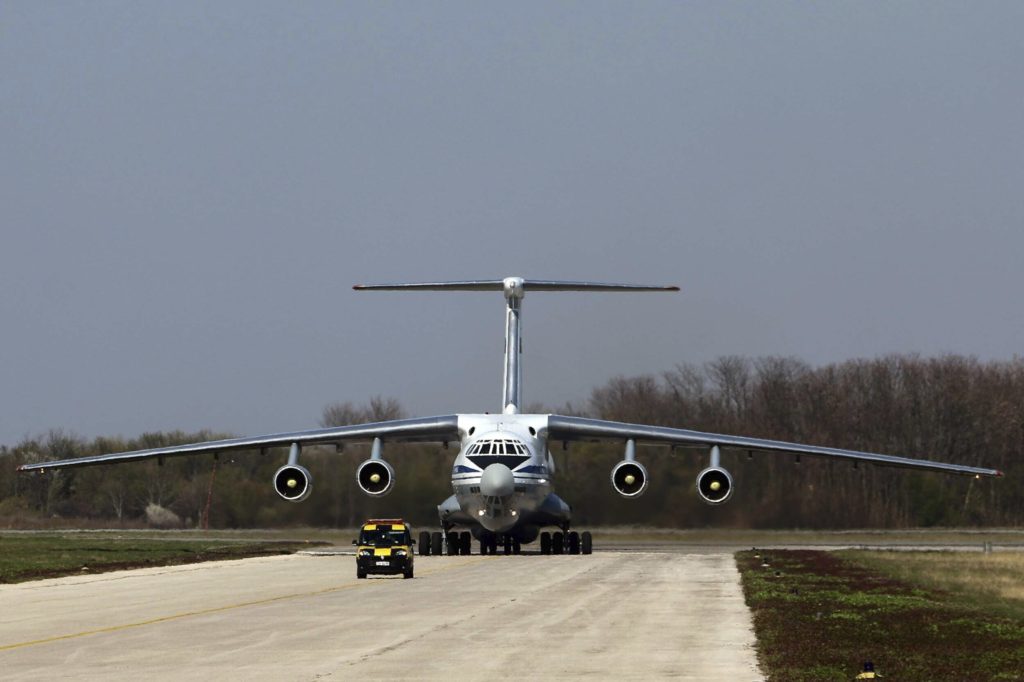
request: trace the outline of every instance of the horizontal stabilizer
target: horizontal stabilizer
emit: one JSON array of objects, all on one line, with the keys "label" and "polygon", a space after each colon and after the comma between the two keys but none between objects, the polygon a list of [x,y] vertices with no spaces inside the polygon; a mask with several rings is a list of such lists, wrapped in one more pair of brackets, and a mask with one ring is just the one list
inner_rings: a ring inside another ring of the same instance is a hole
[{"label": "horizontal stabilizer", "polygon": [[415,290],[492,291],[504,291],[509,284],[520,283],[524,291],[597,291],[604,292],[627,291],[679,291],[679,287],[573,281],[539,280],[511,277],[502,279],[488,280],[471,280],[440,282],[378,284],[356,285],[352,289],[359,290]]}]

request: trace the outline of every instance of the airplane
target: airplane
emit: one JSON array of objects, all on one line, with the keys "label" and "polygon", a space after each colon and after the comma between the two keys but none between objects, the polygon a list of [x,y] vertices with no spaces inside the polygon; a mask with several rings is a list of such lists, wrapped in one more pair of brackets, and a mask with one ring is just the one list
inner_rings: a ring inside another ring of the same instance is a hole
[{"label": "airplane", "polygon": [[272,476],[273,488],[282,499],[299,503],[312,493],[312,476],[299,462],[303,446],[342,446],[355,442],[371,442],[370,456],[355,469],[358,486],[368,496],[381,497],[393,489],[396,471],[382,456],[387,443],[458,443],[451,475],[453,494],[437,506],[442,532],[420,533],[419,554],[469,554],[474,536],[482,554],[497,554],[499,542],[505,554],[520,554],[522,545],[540,540],[540,554],[591,554],[593,547],[592,534],[572,530],[572,508],[554,493],[552,482],[556,467],[548,445],[575,442],[617,442],[624,448],[623,459],[610,470],[612,488],[625,499],[641,496],[650,483],[647,470],[636,456],[636,445],[703,448],[708,452],[708,465],[696,476],[696,492],[702,501],[713,506],[724,503],[733,495],[733,476],[721,465],[721,450],[815,456],[847,461],[979,477],[1002,477],[999,470],[920,459],[764,439],[553,414],[522,414],[521,313],[525,292],[673,292],[679,287],[544,280],[507,277],[502,279],[393,284],[355,285],[354,290],[503,292],[505,301],[505,342],[502,410],[496,413],[462,414],[386,421],[198,443],[21,465],[18,471],[36,471],[181,456],[289,447],[288,461]]}]

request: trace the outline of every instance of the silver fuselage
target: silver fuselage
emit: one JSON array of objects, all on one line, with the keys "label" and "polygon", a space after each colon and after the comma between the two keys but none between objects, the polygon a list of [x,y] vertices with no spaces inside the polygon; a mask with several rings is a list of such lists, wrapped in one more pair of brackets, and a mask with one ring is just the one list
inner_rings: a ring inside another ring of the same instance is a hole
[{"label": "silver fuselage", "polygon": [[534,535],[529,527],[569,523],[568,507],[552,494],[552,481],[555,465],[543,436],[547,427],[547,415],[515,414],[459,414],[459,431],[465,435],[452,469],[453,496],[440,509],[443,521],[456,525],[478,526],[487,531],[501,534],[520,530],[516,535]]}]

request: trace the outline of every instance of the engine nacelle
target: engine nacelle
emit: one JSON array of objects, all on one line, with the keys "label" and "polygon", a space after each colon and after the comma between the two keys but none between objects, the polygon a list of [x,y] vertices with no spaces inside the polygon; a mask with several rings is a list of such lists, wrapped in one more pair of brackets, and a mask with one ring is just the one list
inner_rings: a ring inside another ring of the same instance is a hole
[{"label": "engine nacelle", "polygon": [[648,481],[647,471],[638,461],[624,460],[619,463],[612,469],[611,479],[614,488],[621,496],[629,498],[637,497],[645,491]]},{"label": "engine nacelle", "polygon": [[357,482],[360,488],[368,495],[377,497],[385,495],[390,492],[394,485],[395,477],[394,470],[388,463],[381,459],[371,459],[363,462],[357,469]]},{"label": "engine nacelle", "polygon": [[312,478],[310,472],[305,468],[297,464],[287,464],[278,469],[273,478],[274,488],[278,495],[287,501],[298,502],[307,498],[312,493]]},{"label": "engine nacelle", "polygon": [[728,471],[720,467],[708,467],[699,473],[696,480],[697,491],[703,501],[712,505],[722,504],[731,497],[733,490],[733,483],[732,478]]}]

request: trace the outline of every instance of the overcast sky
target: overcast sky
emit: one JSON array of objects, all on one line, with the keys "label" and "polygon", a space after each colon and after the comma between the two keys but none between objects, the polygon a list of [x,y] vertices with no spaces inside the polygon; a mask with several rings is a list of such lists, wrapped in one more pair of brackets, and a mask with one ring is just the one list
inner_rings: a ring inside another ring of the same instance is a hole
[{"label": "overcast sky", "polygon": [[516,276],[680,285],[679,294],[528,294],[524,304],[524,399],[554,406],[581,401],[613,375],[657,372],[727,354],[796,356],[816,364],[896,352],[973,354],[985,359],[1010,359],[1024,348],[1024,3],[326,3],[246,2],[2,2],[0,18],[0,444],[59,427],[87,437],[169,429],[213,429],[250,435],[315,426],[325,403],[396,396],[414,416],[500,409],[504,300],[496,294],[352,292],[352,283]]}]

